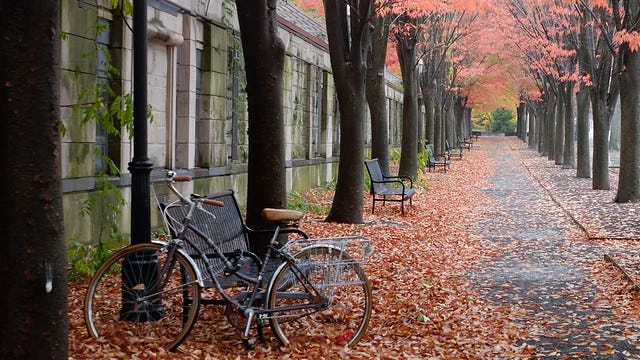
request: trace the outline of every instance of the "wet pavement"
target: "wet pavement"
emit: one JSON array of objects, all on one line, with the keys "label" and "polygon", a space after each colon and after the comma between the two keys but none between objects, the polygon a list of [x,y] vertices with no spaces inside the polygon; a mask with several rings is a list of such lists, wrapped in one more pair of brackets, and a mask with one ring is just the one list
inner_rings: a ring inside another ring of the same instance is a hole
[{"label": "wet pavement", "polygon": [[[640,239],[640,204],[614,204],[616,173],[612,172],[613,189],[609,191],[593,191],[590,179],[577,179],[573,169],[563,169],[516,139],[499,136],[482,136],[471,152],[476,156],[487,156],[495,169],[482,191],[492,199],[488,204],[474,209],[474,232],[483,239],[497,245],[502,251],[499,257],[482,262],[471,274],[481,293],[491,301],[524,309],[523,317],[513,320],[530,335],[520,339],[520,345],[535,348],[531,358],[558,359],[623,359],[640,358],[640,324],[621,316],[614,301],[601,301],[607,297],[602,278],[592,274],[605,263],[604,256],[615,252],[634,253],[633,247],[613,245],[608,239]],[[632,244],[635,240],[624,240]]]}]

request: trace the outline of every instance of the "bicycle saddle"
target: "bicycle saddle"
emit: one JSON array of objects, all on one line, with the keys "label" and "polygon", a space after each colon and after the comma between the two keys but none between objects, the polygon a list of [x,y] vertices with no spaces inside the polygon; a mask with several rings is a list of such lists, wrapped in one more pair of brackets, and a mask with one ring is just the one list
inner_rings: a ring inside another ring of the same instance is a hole
[{"label": "bicycle saddle", "polygon": [[274,222],[280,222],[297,221],[301,219],[304,215],[304,213],[296,210],[285,209],[267,208],[262,209],[262,215],[266,220]]}]

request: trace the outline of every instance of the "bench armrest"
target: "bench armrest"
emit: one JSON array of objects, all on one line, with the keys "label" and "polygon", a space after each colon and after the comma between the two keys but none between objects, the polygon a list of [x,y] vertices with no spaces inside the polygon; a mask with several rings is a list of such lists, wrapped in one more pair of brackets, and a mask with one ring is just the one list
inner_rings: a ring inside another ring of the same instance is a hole
[{"label": "bench armrest", "polygon": [[411,178],[412,177],[402,175],[398,176],[384,176],[383,174],[383,178],[385,179],[385,182],[390,181],[388,180],[394,181],[398,181],[402,183],[404,188],[404,182],[407,181],[409,182],[409,187],[412,188],[413,188],[413,182]]}]

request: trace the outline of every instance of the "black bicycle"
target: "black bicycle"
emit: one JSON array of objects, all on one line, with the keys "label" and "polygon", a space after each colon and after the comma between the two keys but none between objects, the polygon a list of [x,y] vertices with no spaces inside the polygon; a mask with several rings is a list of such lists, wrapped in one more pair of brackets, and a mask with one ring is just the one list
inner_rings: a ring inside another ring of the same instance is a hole
[{"label": "black bicycle", "polygon": [[[127,344],[154,345],[173,350],[187,337],[197,319],[202,289],[212,283],[226,305],[228,320],[235,326],[241,328],[243,342],[248,348],[253,346],[252,328],[262,337],[263,325],[268,323],[277,339],[284,345],[309,338],[322,337],[334,343],[351,346],[357,343],[365,333],[372,311],[371,286],[363,269],[363,263],[372,251],[368,237],[354,236],[320,239],[301,239],[289,241],[283,244],[280,224],[273,233],[264,261],[248,250],[224,251],[200,229],[198,221],[194,221],[194,213],[205,205],[222,206],[220,201],[197,195],[184,196],[175,186],[175,181],[190,181],[189,177],[169,172],[167,182],[169,188],[178,198],[177,202],[187,210],[174,236],[166,240],[128,246],[115,253],[102,264],[90,282],[85,299],[84,311],[86,326],[91,336],[104,339],[117,345]],[[289,210],[265,209],[267,219],[298,221],[302,213]],[[217,255],[213,258],[193,243],[195,238],[206,243],[208,252]],[[189,255],[185,248],[196,249],[196,255]],[[275,265],[275,270],[270,277],[264,275]],[[197,266],[196,259],[206,262],[206,266]],[[163,216],[169,217],[167,206],[163,211]],[[229,285],[227,279],[233,279],[233,285]]]}]

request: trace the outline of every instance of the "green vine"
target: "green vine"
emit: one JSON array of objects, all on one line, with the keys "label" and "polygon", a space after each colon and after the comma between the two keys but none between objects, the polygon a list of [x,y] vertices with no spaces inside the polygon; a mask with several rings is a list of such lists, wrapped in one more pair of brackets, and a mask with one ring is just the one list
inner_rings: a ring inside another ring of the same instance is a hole
[{"label": "green vine", "polygon": [[[93,275],[101,263],[117,249],[127,243],[127,238],[121,230],[120,225],[121,214],[126,201],[119,188],[109,179],[113,176],[120,177],[121,171],[118,166],[108,155],[103,153],[99,147],[95,147],[93,151],[94,158],[101,160],[104,165],[98,172],[96,176],[95,191],[90,194],[80,208],[80,216],[97,220],[97,238],[95,244],[88,244],[77,242],[71,245],[68,250],[69,266],[69,278],[75,279]],[[97,40],[95,49],[82,55],[82,57],[97,58],[98,52],[102,52],[105,60],[104,66],[106,70],[105,81],[97,81],[95,85],[81,91],[74,110],[82,112],[80,124],[84,127],[90,124],[101,127],[110,137],[119,138],[123,128],[127,130],[129,134],[133,134],[133,107],[132,94],[120,91],[112,85],[120,83],[121,74],[118,68],[113,65],[111,55],[106,47],[99,47]],[[133,11],[130,0],[112,0],[113,9],[121,11],[123,15],[130,15]],[[96,32],[97,36],[108,30],[107,26],[102,25],[96,20]],[[68,40],[68,35],[63,38]]]}]

